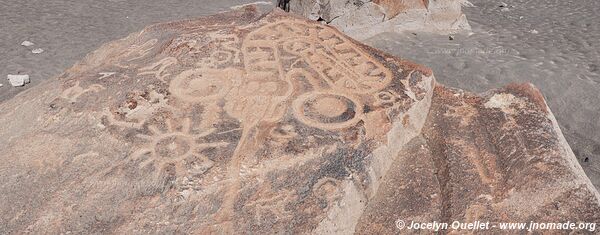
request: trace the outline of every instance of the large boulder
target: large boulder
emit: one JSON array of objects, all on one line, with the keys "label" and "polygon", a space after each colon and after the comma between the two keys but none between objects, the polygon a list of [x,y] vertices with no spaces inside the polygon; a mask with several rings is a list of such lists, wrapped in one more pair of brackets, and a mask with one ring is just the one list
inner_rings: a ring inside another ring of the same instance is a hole
[{"label": "large boulder", "polygon": [[289,11],[306,17],[312,20],[317,20],[333,26],[355,39],[362,40],[384,32],[396,32],[413,31],[443,34],[451,34],[470,31],[471,29],[466,17],[462,12],[461,6],[471,4],[465,0],[375,0],[371,1],[363,0],[290,0],[287,7]]},{"label": "large boulder", "polygon": [[[443,233],[452,231],[452,222],[471,223],[486,227],[478,229],[458,229],[459,234],[472,232],[476,233],[509,234],[533,232],[538,233],[597,233],[596,225],[600,222],[600,195],[586,176],[561,132],[555,119],[538,90],[530,84],[512,84],[503,88],[490,91],[479,95],[436,84],[428,117],[420,135],[404,146],[381,181],[378,192],[370,199],[355,229],[361,234],[390,234],[400,231],[391,225],[400,218],[406,227],[412,222],[419,223],[446,222],[449,229],[439,229]],[[583,226],[576,229],[529,229],[529,223],[559,223],[572,222],[574,226]],[[518,222],[526,224],[525,229],[500,229],[503,222]],[[425,229],[426,233],[438,231],[434,229]]]},{"label": "large boulder", "polygon": [[543,220],[600,222],[600,197],[581,170],[539,91],[527,85],[515,85],[479,96],[437,85],[430,70],[360,44],[331,27],[276,11],[262,17],[252,6],[240,10],[194,20],[154,25],[121,40],[104,45],[56,79],[45,82],[0,105],[0,191],[0,233],[289,233],[347,233],[398,232],[395,220],[431,222],[487,220],[493,222]]}]

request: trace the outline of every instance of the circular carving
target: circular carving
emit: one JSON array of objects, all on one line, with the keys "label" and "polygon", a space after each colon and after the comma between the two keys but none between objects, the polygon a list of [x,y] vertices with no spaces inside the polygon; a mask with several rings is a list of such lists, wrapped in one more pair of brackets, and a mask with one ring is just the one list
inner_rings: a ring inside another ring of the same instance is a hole
[{"label": "circular carving", "polygon": [[363,112],[363,106],[361,102],[354,97],[343,94],[331,92],[310,92],[300,96],[294,101],[293,106],[294,114],[299,121],[309,126],[327,130],[346,128],[355,124],[361,119]]},{"label": "circular carving", "polygon": [[180,74],[171,81],[169,89],[173,95],[186,101],[195,102],[199,102],[221,98],[227,94],[231,88],[231,81],[238,79],[240,74],[239,71],[232,69],[222,69],[224,70],[206,69],[201,68],[199,69],[194,69],[185,71]]},{"label": "circular carving", "polygon": [[216,51],[211,54],[211,58],[214,59],[215,63],[219,65],[222,65],[232,61],[233,55],[234,54],[228,51],[218,50],[220,51]]},{"label": "circular carving", "polygon": [[182,135],[172,135],[159,139],[155,146],[155,150],[156,154],[162,157],[166,157],[181,156],[186,154],[191,150],[192,141],[188,138]]}]

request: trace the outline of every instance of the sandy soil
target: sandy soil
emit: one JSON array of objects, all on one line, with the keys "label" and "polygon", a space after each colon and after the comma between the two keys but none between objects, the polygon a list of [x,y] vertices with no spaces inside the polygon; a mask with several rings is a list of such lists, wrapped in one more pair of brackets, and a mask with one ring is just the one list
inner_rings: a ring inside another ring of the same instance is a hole
[{"label": "sandy soil", "polygon": [[473,6],[464,10],[474,31],[472,35],[457,35],[453,41],[446,36],[415,34],[402,35],[398,34],[386,34],[369,39],[368,44],[426,65],[432,68],[438,81],[447,85],[477,92],[481,92],[513,82],[531,82],[541,89],[549,105],[556,116],[568,141],[586,172],[597,188],[600,188],[600,27],[600,0],[510,0],[502,1],[509,5],[508,10],[502,10],[500,1],[472,0]]},{"label": "sandy soil", "polygon": [[[478,92],[504,85],[510,82],[532,82],[542,90],[562,129],[587,173],[598,189],[600,185],[600,76],[600,14],[600,0],[503,0],[509,5],[508,10],[501,10],[500,1],[472,0],[474,7],[464,9],[475,33],[471,35],[457,35],[453,41],[444,36],[419,34],[387,34],[378,36],[367,41],[371,45],[431,67],[439,81],[448,85]],[[123,37],[153,23],[207,15],[226,10],[231,6],[253,2],[256,0],[197,1],[185,0],[170,1],[138,0],[23,1],[9,0],[3,2],[0,11],[0,82],[0,102],[5,100],[45,79],[54,77],[103,43]],[[11,88],[6,79],[6,74],[30,74],[33,83],[21,88]],[[19,45],[25,39],[37,44],[29,49]],[[46,51],[41,54],[32,54],[30,50],[40,47]]]}]

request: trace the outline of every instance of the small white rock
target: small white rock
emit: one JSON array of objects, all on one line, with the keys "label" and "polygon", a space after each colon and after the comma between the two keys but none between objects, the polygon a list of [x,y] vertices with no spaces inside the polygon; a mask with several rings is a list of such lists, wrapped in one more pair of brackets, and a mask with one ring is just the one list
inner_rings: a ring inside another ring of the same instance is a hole
[{"label": "small white rock", "polygon": [[39,54],[45,51],[41,48],[35,48],[37,49],[33,49],[31,52],[34,54]]},{"label": "small white rock", "polygon": [[502,7],[501,12],[507,12],[511,10],[508,8],[503,8]]},{"label": "small white rock", "polygon": [[21,45],[26,47],[33,46],[34,44],[33,42],[29,41],[25,40],[27,41],[23,41],[21,44]]},{"label": "small white rock", "polygon": [[19,87],[29,83],[30,81],[29,75],[8,75],[7,78],[12,86],[15,87]]},{"label": "small white rock", "polygon": [[536,30],[534,29],[529,32],[533,34],[537,34],[540,33]]}]

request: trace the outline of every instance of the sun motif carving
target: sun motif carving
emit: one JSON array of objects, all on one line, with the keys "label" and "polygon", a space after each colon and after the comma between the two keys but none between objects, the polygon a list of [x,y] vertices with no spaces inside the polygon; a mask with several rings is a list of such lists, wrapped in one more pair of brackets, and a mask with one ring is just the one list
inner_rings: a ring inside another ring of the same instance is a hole
[{"label": "sun motif carving", "polygon": [[154,124],[148,125],[148,130],[150,134],[139,134],[136,136],[146,142],[141,148],[132,154],[132,160],[140,161],[139,165],[141,169],[152,165],[156,168],[161,169],[169,165],[173,165],[177,175],[189,174],[190,175],[197,175],[202,174],[210,169],[215,163],[202,154],[203,150],[211,148],[219,148],[229,146],[228,142],[202,142],[202,138],[212,134],[217,130],[213,128],[201,131],[197,133],[192,131],[190,119],[184,119],[178,124],[175,120],[169,119],[165,122],[165,127],[160,127]]}]

